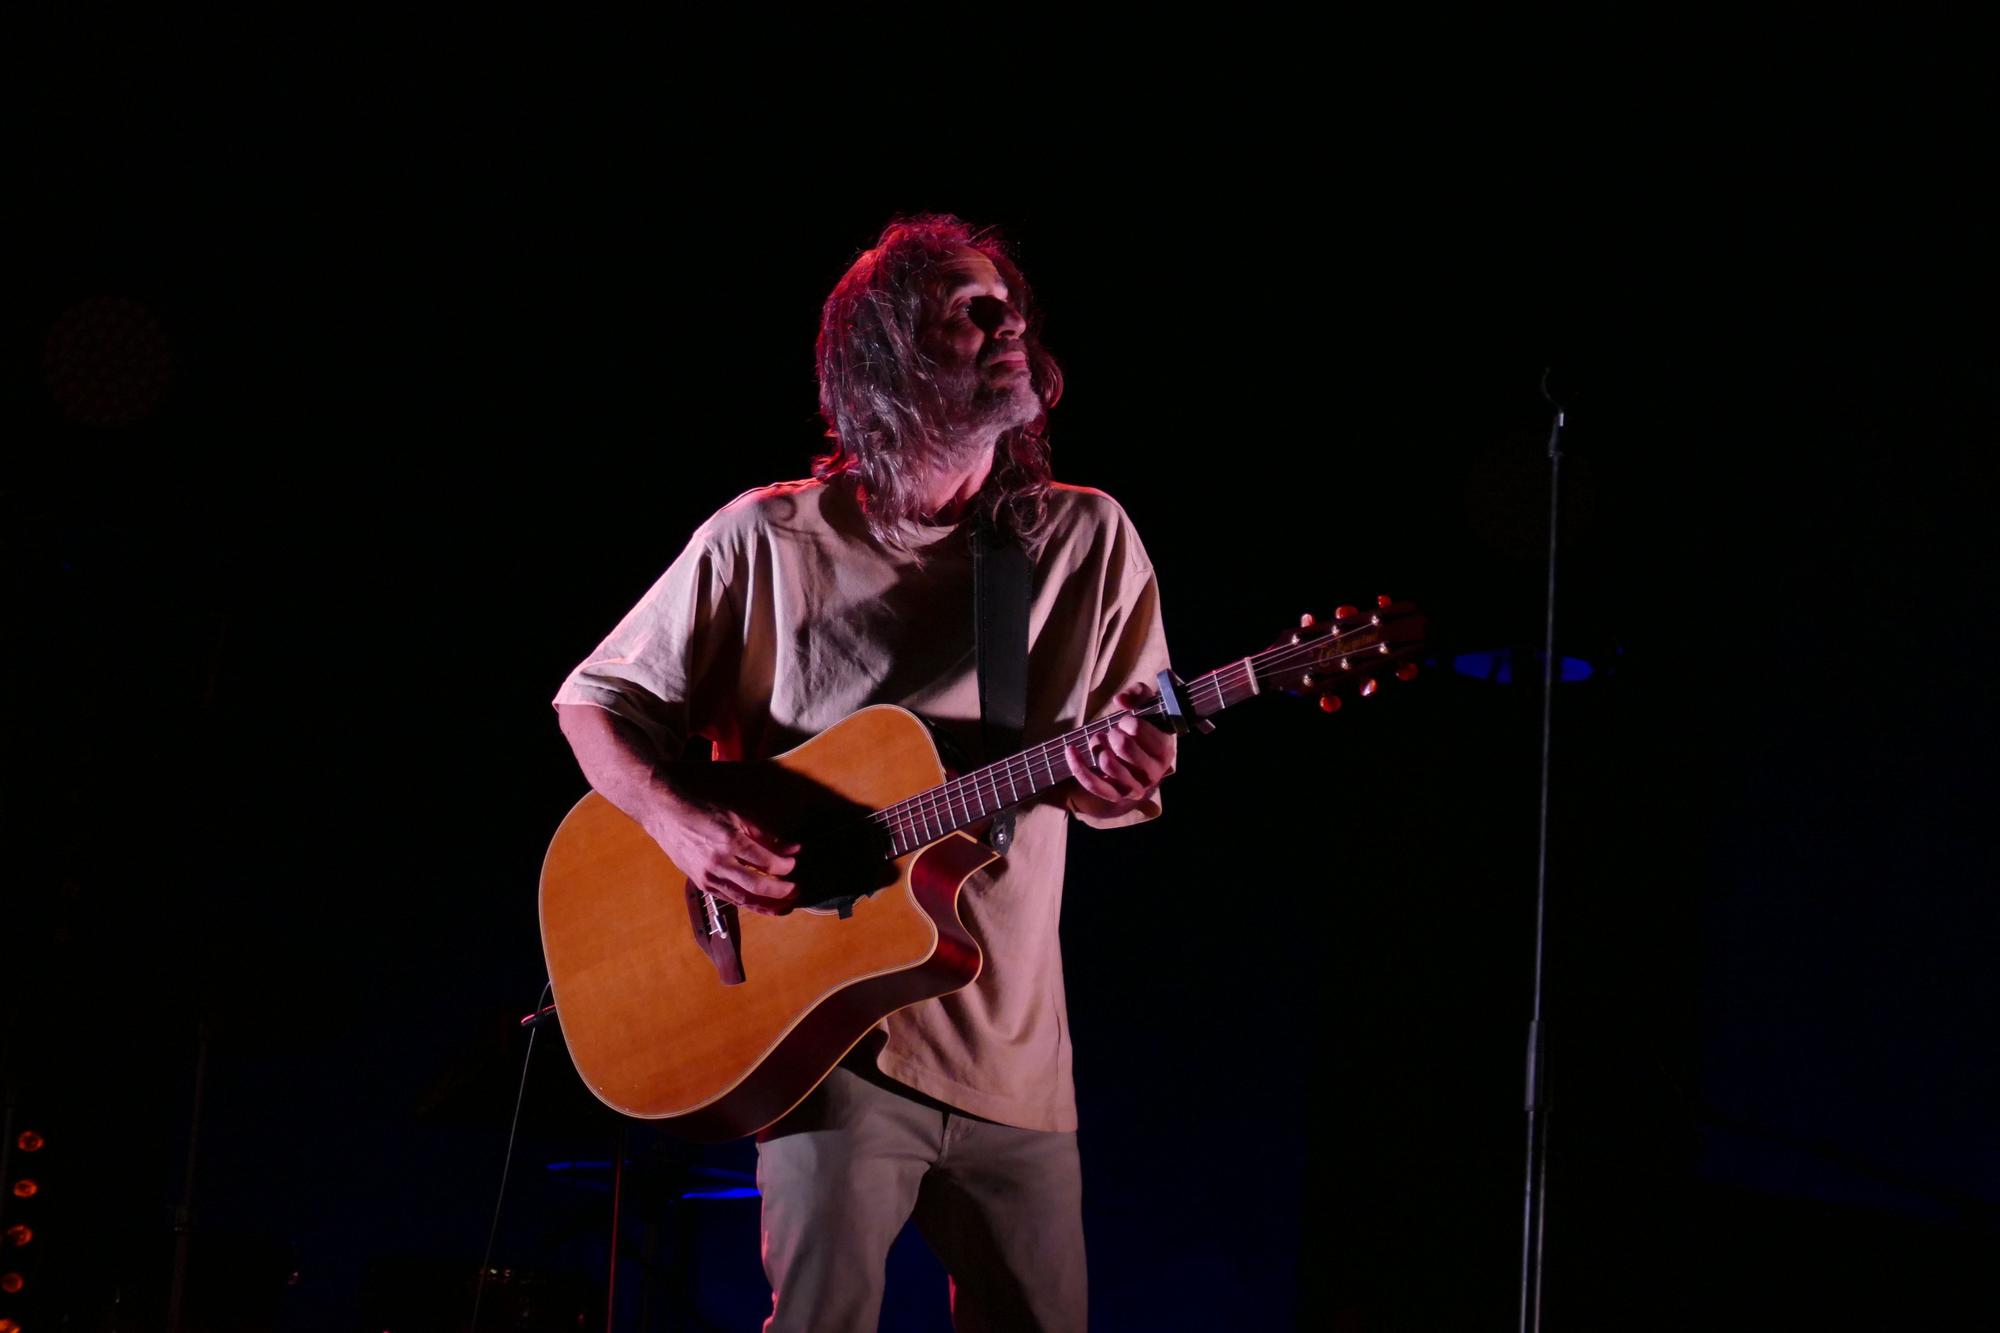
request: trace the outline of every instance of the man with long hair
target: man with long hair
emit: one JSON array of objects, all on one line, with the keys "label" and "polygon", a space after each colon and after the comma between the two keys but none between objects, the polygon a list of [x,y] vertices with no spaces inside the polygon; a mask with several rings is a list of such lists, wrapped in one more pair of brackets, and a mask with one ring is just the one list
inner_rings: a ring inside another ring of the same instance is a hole
[{"label": "man with long hair", "polygon": [[[710,518],[643,600],[564,684],[555,701],[562,726],[591,785],[648,831],[692,883],[745,911],[780,914],[794,906],[798,847],[680,789],[671,761],[698,735],[724,760],[779,754],[870,703],[897,703],[929,719],[942,738],[976,751],[981,718],[974,648],[971,539],[983,527],[1005,534],[1029,555],[1029,652],[1024,740],[1038,742],[1147,701],[1167,658],[1153,568],[1126,513],[1102,492],[1052,482],[1045,421],[1062,388],[1025,280],[995,237],[947,216],[895,221],[839,282],[825,304],[817,347],[821,408],[832,444],[808,480],[753,489]],[[797,1108],[758,1136],[765,1264],[775,1295],[767,1330],[874,1330],[889,1244],[912,1216],[951,1274],[953,1318],[958,1329],[1083,1329],[1086,1305],[1074,1088],[1057,930],[1068,817],[1109,828],[1153,818],[1176,754],[1172,734],[1129,718],[1068,760],[1075,786],[1021,809],[1004,857],[966,881],[959,912],[984,953],[983,971],[967,988],[893,1013]]]}]

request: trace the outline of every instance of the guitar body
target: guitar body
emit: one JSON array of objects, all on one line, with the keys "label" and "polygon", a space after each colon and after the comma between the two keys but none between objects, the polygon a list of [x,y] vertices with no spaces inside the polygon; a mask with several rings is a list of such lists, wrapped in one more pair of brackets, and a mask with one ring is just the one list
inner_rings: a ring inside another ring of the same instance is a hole
[{"label": "guitar body", "polygon": [[773,831],[805,842],[797,878],[806,901],[841,890],[861,894],[845,918],[829,908],[771,916],[726,911],[727,938],[707,942],[732,954],[742,979],[728,983],[691,917],[687,878],[636,823],[593,791],[565,817],[545,858],[540,891],[541,933],[555,1001],[570,1053],[585,1084],[608,1106],[631,1116],[668,1122],[677,1133],[709,1142],[755,1133],[803,1100],[862,1037],[895,1010],[970,985],[981,968],[981,953],[956,912],[961,884],[997,855],[960,831],[894,860],[859,858],[820,877],[822,895],[810,889],[811,827],[846,813],[879,809],[940,785],[946,775],[924,723],[902,708],[879,706],[861,710],[782,756],[765,762],[706,766],[718,800]]},{"label": "guitar body", "polygon": [[1207,728],[1209,715],[1269,692],[1308,693],[1331,713],[1345,688],[1373,696],[1381,677],[1412,679],[1425,622],[1415,608],[1384,596],[1369,610],[1341,606],[1325,624],[1306,616],[1274,646],[1189,682],[1162,671],[1159,697],[948,780],[931,736],[917,716],[889,704],[864,708],[791,751],[767,762],[694,765],[678,773],[696,795],[802,847],[790,878],[804,906],[784,916],[751,915],[701,894],[637,824],[593,792],[565,817],[548,851],[541,880],[541,929],[548,969],[568,1048],[585,1085],[615,1111],[659,1121],[691,1139],[720,1140],[757,1132],[795,1107],[872,1028],[898,1009],[965,987],[979,975],[982,954],[956,911],[963,882],[998,856],[962,831],[1071,781],[1066,754],[1136,714],[1181,732]]}]

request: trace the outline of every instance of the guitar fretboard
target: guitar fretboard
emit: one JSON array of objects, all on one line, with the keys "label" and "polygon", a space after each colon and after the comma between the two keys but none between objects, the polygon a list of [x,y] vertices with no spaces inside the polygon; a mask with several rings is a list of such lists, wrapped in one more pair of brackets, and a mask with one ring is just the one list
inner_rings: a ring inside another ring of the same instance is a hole
[{"label": "guitar fretboard", "polygon": [[[1128,716],[1144,718],[1166,715],[1166,704],[1157,701],[1139,709],[1121,711],[874,812],[867,818],[888,833],[888,857],[900,857],[1050,790],[1071,777],[1066,751],[1074,746],[1087,750],[1092,740],[1109,732]],[[1182,696],[1197,718],[1204,718],[1263,693],[1267,682],[1296,673],[1304,664],[1346,671],[1358,657],[1392,652],[1379,632],[1379,616],[1359,625],[1276,647],[1237,661],[1182,685]]]}]

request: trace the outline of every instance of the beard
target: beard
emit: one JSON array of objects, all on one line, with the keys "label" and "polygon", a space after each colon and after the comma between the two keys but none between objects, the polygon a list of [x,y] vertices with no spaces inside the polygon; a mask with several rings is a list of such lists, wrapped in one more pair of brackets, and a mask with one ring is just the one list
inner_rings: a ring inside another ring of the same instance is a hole
[{"label": "beard", "polygon": [[[906,397],[894,413],[904,424],[901,430],[861,430],[848,471],[856,474],[871,533],[888,546],[901,545],[900,522],[932,522],[925,509],[931,488],[939,479],[966,471],[989,449],[996,449],[1009,433],[1039,422],[1046,409],[1029,373],[1013,373],[994,379],[986,365],[940,365],[933,360],[920,407]],[[1047,486],[1045,453],[1040,465],[1043,490]],[[995,469],[1007,466],[1007,459],[996,453]]]},{"label": "beard", "polygon": [[984,367],[967,366],[939,374],[937,385],[944,418],[933,438],[937,465],[948,467],[966,464],[1005,431],[1029,424],[1042,414],[1043,408],[1029,373],[1016,374],[996,383],[988,382]]}]

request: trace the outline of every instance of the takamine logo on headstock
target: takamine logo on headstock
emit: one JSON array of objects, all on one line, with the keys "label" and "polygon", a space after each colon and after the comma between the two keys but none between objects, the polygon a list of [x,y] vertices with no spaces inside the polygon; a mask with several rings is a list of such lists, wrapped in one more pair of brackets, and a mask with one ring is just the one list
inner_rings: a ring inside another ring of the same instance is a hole
[{"label": "takamine logo on headstock", "polygon": [[1382,595],[1369,610],[1343,604],[1324,623],[1309,613],[1301,616],[1299,628],[1250,661],[1254,669],[1257,688],[1277,688],[1296,695],[1317,696],[1322,711],[1335,712],[1341,707],[1343,692],[1352,690],[1365,698],[1376,694],[1384,674],[1407,683],[1419,673],[1415,655],[1422,647],[1426,630],[1426,620],[1414,605]]}]

